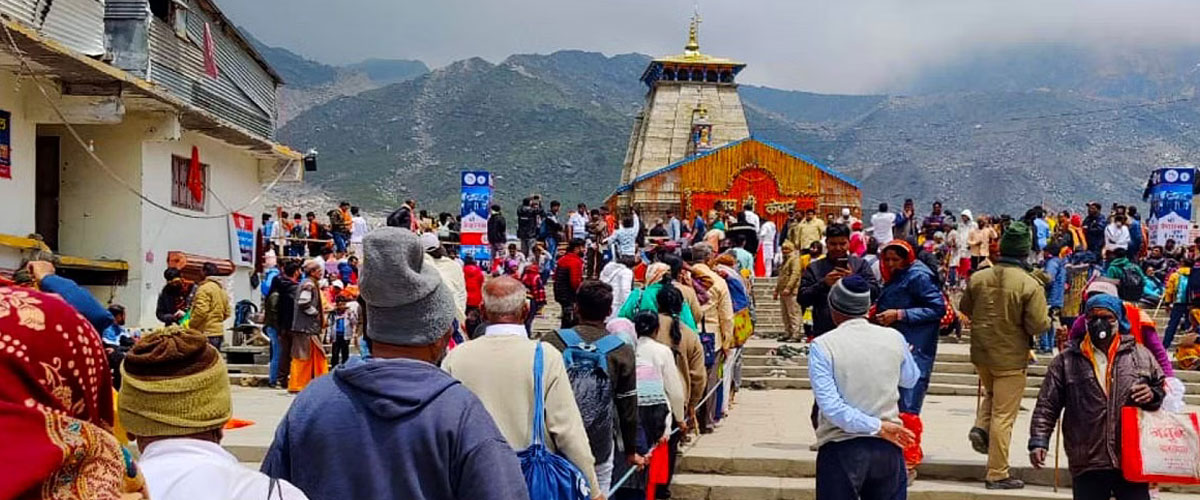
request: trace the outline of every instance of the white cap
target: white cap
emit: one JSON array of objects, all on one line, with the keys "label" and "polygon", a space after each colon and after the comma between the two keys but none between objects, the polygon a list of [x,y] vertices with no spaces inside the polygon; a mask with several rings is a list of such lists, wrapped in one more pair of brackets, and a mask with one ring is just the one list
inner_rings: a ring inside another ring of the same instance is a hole
[{"label": "white cap", "polygon": [[423,250],[428,251],[432,250],[438,247],[440,243],[436,234],[431,232],[421,233],[419,241]]}]

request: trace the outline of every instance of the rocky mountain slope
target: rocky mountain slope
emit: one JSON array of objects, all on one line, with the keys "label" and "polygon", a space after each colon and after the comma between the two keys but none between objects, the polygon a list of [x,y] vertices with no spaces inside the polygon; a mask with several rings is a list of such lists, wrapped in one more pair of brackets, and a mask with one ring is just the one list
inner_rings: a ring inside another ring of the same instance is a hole
[{"label": "rocky mountain slope", "polygon": [[[1200,112],[1185,85],[1188,75],[1171,75],[1181,64],[1153,66],[1153,78],[1133,70],[1109,77],[1108,83],[1073,90],[1082,80],[1075,76],[1041,80],[1017,76],[989,87],[960,75],[964,71],[950,67],[910,86],[914,96],[849,96],[816,94],[744,85],[740,90],[753,134],[806,153],[862,181],[865,202],[945,199],[948,208],[1020,212],[1033,203],[1078,206],[1090,199],[1132,202],[1139,196],[1148,170],[1156,166],[1189,162],[1200,140],[1193,134]],[[563,51],[548,55],[515,55],[496,65],[480,59],[465,60],[406,81],[358,92],[379,82],[347,80],[318,97],[311,91],[300,95],[311,100],[290,107],[305,110],[280,129],[280,138],[294,147],[319,149],[322,169],[307,178],[319,189],[374,209],[385,209],[410,196],[424,201],[432,210],[457,210],[457,171],[476,167],[496,172],[498,200],[510,208],[529,193],[539,192],[568,203],[601,201],[616,185],[634,114],[643,103],[646,89],[637,79],[650,58],[639,53],[611,56],[579,51]],[[975,63],[971,75],[1004,74],[1005,63]],[[1169,82],[1155,85],[1111,84],[1118,81]],[[946,85],[961,80],[961,89]],[[1096,65],[1078,71],[1100,71]]]},{"label": "rocky mountain slope", "polygon": [[282,48],[268,46],[255,38],[245,29],[241,29],[242,33],[254,47],[283,78],[284,84],[280,91],[278,126],[282,126],[299,114],[312,107],[342,96],[353,95],[383,86],[408,80],[429,72],[428,68],[423,62],[410,60],[370,59],[343,67],[335,67],[311,60]]}]

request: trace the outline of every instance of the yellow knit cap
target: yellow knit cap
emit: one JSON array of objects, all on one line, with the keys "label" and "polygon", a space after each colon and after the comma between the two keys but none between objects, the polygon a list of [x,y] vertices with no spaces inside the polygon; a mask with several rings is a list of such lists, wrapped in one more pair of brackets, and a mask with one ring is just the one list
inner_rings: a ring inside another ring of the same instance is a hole
[{"label": "yellow knit cap", "polygon": [[157,331],[143,338],[130,352],[121,368],[122,378],[118,408],[118,418],[129,434],[142,437],[181,436],[222,428],[232,415],[232,403],[226,363],[200,332],[173,329]]}]

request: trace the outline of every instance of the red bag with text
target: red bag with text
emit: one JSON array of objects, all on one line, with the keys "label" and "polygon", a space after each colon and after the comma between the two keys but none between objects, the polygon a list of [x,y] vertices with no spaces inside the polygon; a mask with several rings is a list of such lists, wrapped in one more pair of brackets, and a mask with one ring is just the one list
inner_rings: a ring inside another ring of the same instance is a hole
[{"label": "red bag with text", "polygon": [[1121,424],[1122,472],[1127,481],[1141,483],[1200,484],[1200,421],[1196,413],[1173,413],[1164,411],[1148,412],[1135,407],[1123,407]]}]

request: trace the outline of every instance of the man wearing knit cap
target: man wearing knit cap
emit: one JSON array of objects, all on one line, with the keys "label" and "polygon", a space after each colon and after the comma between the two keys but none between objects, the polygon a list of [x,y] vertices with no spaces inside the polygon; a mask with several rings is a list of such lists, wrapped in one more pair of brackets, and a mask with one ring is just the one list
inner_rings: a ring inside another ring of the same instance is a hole
[{"label": "man wearing knit cap", "polygon": [[[228,500],[257,500],[268,497],[289,500],[301,500],[307,498],[299,489],[284,481],[273,483],[270,477],[240,465],[235,457],[221,447],[222,429],[231,416],[232,404],[226,366],[219,353],[200,332],[173,326],[152,333],[141,339],[127,354],[121,368],[123,383],[118,401],[119,419],[131,439],[135,439],[141,452],[140,466],[145,477],[151,499],[165,500],[206,498]],[[270,488],[277,488],[271,495],[264,496]]]},{"label": "man wearing knit cap", "polygon": [[968,436],[974,450],[989,457],[985,481],[987,489],[1019,489],[1024,487],[1024,482],[1009,475],[1008,456],[1012,427],[1017,415],[1026,384],[1026,372],[1032,339],[1050,327],[1045,289],[1023,266],[1032,246],[1031,232],[1025,223],[1016,220],[1002,235],[999,244],[1000,257],[993,267],[977,272],[971,279],[960,300],[959,311],[972,323],[971,358],[981,381],[983,394],[974,426]]},{"label": "man wearing knit cap", "polygon": [[830,289],[828,299],[831,315],[837,327],[815,339],[810,348],[809,373],[814,395],[820,410],[817,428],[816,498],[846,498],[885,499],[904,498],[908,486],[902,449],[914,443],[915,435],[902,425],[899,413],[897,387],[913,388],[920,377],[920,371],[902,334],[895,329],[871,324],[865,318],[871,306],[871,285],[856,274],[838,280]]},{"label": "man wearing knit cap", "polygon": [[315,500],[355,498],[399,498],[420,500],[527,499],[528,495],[518,459],[477,397],[437,366],[445,355],[456,313],[452,297],[437,270],[428,264],[417,236],[407,229],[386,226],[369,233],[363,240],[364,257],[359,290],[365,304],[366,335],[372,340],[372,359],[355,359],[335,369],[331,376],[318,378],[298,395],[282,421],[261,468],[264,473],[290,481]]}]

